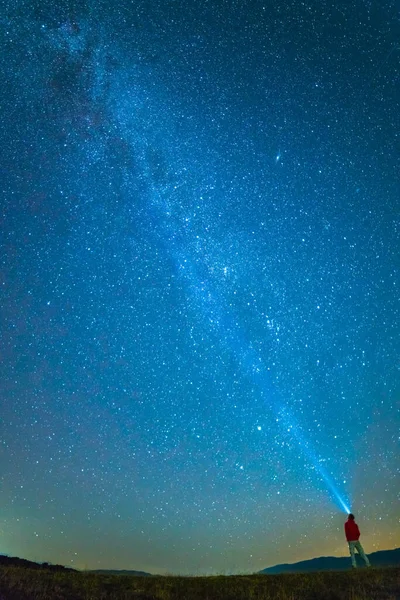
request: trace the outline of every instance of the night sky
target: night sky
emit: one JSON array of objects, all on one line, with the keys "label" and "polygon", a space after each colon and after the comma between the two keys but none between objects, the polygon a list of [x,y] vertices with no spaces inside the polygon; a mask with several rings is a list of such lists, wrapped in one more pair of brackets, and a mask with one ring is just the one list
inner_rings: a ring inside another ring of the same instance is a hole
[{"label": "night sky", "polygon": [[399,360],[400,22],[396,1],[265,0],[41,1],[7,0],[2,4],[0,61],[1,295],[1,432],[0,553],[81,568],[115,568],[187,574],[250,572],[281,562],[348,553],[342,526],[349,509],[356,515],[366,553],[400,546],[399,491],[400,364]]}]

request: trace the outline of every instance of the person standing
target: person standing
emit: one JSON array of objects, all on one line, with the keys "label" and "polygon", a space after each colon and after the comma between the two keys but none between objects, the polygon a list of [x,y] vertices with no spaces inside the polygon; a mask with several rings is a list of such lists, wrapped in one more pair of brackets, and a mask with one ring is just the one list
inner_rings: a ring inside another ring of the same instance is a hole
[{"label": "person standing", "polygon": [[350,513],[347,520],[344,525],[346,538],[348,542],[351,559],[353,568],[357,567],[355,556],[355,549],[358,553],[365,562],[367,567],[371,566],[368,558],[365,553],[363,548],[359,540],[360,532],[354,516],[352,513]]}]

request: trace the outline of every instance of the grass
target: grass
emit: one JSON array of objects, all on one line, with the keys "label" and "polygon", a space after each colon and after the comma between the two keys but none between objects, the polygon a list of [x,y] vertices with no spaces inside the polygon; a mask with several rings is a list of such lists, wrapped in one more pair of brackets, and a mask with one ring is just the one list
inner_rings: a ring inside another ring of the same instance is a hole
[{"label": "grass", "polygon": [[334,571],[298,574],[223,576],[195,577],[164,576],[144,577],[109,575],[74,572],[58,572],[1,566],[0,571],[0,600],[400,600],[400,567],[363,569],[333,572]]}]

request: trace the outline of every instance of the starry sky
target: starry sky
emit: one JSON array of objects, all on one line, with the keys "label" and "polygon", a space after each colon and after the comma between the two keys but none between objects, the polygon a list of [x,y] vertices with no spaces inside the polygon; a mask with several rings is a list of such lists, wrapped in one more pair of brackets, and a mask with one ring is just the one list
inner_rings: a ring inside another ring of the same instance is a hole
[{"label": "starry sky", "polygon": [[1,292],[1,425],[0,552],[80,568],[115,568],[186,574],[253,572],[277,563],[348,553],[342,528],[348,509],[355,513],[366,552],[400,546],[399,495],[400,364],[399,359],[399,228],[400,22],[395,0],[317,0],[140,0],[120,2],[109,0],[5,0],[2,11],[0,68]]}]

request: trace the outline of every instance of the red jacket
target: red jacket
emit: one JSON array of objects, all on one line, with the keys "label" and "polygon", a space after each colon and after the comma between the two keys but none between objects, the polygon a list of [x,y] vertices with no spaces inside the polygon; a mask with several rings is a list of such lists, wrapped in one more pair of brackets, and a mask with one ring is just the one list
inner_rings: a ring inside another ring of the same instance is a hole
[{"label": "red jacket", "polygon": [[358,540],[360,536],[360,532],[358,526],[354,520],[347,520],[345,523],[344,527],[345,529],[345,533],[347,541],[356,541]]}]

